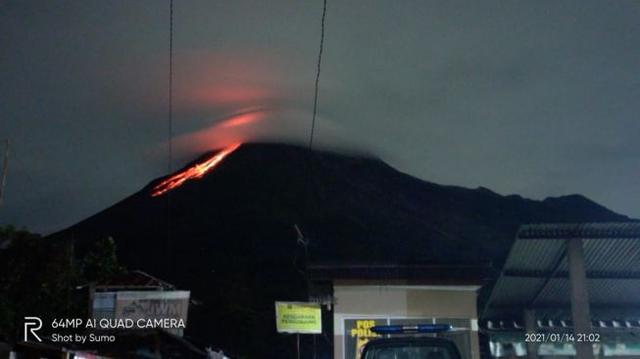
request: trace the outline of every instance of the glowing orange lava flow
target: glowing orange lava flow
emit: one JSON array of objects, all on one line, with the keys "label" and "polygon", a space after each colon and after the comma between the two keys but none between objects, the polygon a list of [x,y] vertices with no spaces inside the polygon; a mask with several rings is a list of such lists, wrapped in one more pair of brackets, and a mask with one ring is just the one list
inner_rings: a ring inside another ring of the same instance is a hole
[{"label": "glowing orange lava flow", "polygon": [[166,179],[154,187],[151,195],[154,197],[161,195],[175,188],[180,186],[188,180],[201,178],[210,171],[224,159],[228,155],[237,149],[242,144],[238,143],[230,146],[220,151],[208,159],[200,163],[194,165]]}]

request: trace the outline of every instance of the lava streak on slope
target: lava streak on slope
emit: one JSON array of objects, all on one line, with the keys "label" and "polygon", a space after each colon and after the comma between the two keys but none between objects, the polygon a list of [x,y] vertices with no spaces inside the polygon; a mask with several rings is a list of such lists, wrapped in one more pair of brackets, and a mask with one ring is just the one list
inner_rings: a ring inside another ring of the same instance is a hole
[{"label": "lava streak on slope", "polygon": [[216,153],[209,158],[167,178],[153,188],[151,195],[153,197],[161,195],[175,188],[180,186],[188,180],[202,178],[205,174],[209,172],[217,165],[228,155],[237,149],[242,144],[236,143]]}]

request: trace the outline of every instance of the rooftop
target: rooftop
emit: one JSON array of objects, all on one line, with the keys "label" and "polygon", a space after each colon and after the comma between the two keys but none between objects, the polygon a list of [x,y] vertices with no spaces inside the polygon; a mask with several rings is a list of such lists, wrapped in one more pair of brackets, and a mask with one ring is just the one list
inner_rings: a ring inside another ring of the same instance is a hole
[{"label": "rooftop", "polygon": [[605,319],[640,318],[640,304],[637,299],[640,295],[640,222],[620,223],[549,224],[526,225],[521,227],[501,273],[484,308],[482,318],[519,318],[525,308],[534,309],[550,318],[570,318],[570,284],[568,270],[568,261],[565,248],[567,239],[582,238],[590,304],[593,317]]},{"label": "rooftop", "polygon": [[405,265],[383,264],[310,264],[307,268],[308,275],[314,281],[329,281],[344,280],[363,281],[401,281],[407,284],[438,284],[457,285],[484,284],[490,276],[491,268],[490,264],[468,265]]},{"label": "rooftop", "polygon": [[174,290],[175,286],[169,283],[155,277],[145,272],[138,270],[134,270],[114,277],[108,280],[96,283],[94,288],[103,290],[107,289],[111,290],[116,289],[161,290]]}]

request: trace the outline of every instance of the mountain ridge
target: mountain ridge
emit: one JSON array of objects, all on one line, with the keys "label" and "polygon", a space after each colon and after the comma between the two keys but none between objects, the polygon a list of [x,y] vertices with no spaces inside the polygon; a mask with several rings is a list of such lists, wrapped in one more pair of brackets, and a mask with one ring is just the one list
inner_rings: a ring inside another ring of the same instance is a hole
[{"label": "mountain ridge", "polygon": [[[378,158],[349,156],[327,151],[309,153],[307,149],[300,146],[262,143],[251,143],[242,145],[202,178],[189,181],[167,194],[171,198],[187,193],[191,201],[204,205],[194,194],[195,190],[211,200],[211,206],[215,206],[216,201],[210,194],[215,191],[217,195],[227,189],[231,192],[251,191],[250,187],[257,184],[246,179],[259,176],[269,180],[269,185],[260,187],[254,198],[244,197],[249,202],[263,201],[287,212],[296,211],[298,215],[290,215],[291,225],[297,224],[307,227],[314,227],[314,216],[335,216],[339,209],[339,200],[355,206],[364,201],[376,202],[376,206],[390,205],[389,216],[394,217],[393,209],[398,206],[404,217],[414,224],[421,223],[429,227],[441,225],[448,227],[446,217],[439,212],[461,212],[472,220],[488,220],[488,224],[495,225],[500,213],[512,215],[511,222],[533,222],[628,221],[633,219],[614,212],[582,195],[577,194],[534,200],[514,194],[504,196],[484,187],[473,189],[457,186],[438,184],[413,177],[392,167]],[[157,205],[164,197],[147,198],[153,187],[171,175],[167,175],[153,180],[136,193],[62,231],[51,235],[55,237],[70,230],[92,227],[91,223],[104,221],[105,213],[115,212],[132,202],[145,201]],[[211,179],[225,175],[229,171],[235,185],[228,186],[228,179],[220,188],[202,189],[215,181]],[[210,151],[184,166],[179,172],[196,164],[218,151]],[[274,204],[275,198],[266,198],[268,190],[282,195],[283,205]],[[338,217],[362,222],[349,213],[338,213]],[[266,173],[270,168],[281,171],[281,179],[271,173]],[[238,188],[236,183],[244,183],[248,187]],[[430,208],[422,203],[437,202]],[[247,203],[248,207],[260,207],[255,203]],[[278,181],[290,184],[289,190]],[[153,214],[162,216],[161,211],[154,210]],[[317,232],[312,228],[301,228],[312,232]],[[256,173],[255,169],[261,169],[263,173]],[[177,213],[187,208],[179,207]],[[131,212],[128,220],[136,215]],[[427,221],[434,218],[438,221]],[[295,194],[287,195],[288,191]]]},{"label": "mountain ridge", "polygon": [[[263,144],[243,144],[201,178],[192,180],[160,196],[151,196],[154,186],[170,176],[155,179],[137,192],[104,210],[49,237],[72,239],[78,256],[82,256],[95,239],[111,236],[116,240],[119,260],[130,269],[141,269],[191,292],[203,304],[190,310],[187,333],[201,340],[216,338],[216,345],[252,357],[286,357],[289,343],[273,331],[273,300],[306,300],[306,281],[302,262],[349,264],[485,264],[490,261],[498,269],[510,247],[519,226],[525,223],[631,221],[629,217],[615,213],[583,196],[574,195],[537,201],[514,195],[503,196],[485,188],[475,189],[431,183],[402,173],[380,160],[370,157],[345,156],[334,152],[311,152],[299,145]],[[308,258],[298,242],[294,225],[298,227],[308,241]],[[247,324],[231,328],[212,327],[210,323],[230,322]],[[216,151],[203,155],[183,168],[187,168],[213,155]],[[240,338],[266,338],[248,346]]]}]

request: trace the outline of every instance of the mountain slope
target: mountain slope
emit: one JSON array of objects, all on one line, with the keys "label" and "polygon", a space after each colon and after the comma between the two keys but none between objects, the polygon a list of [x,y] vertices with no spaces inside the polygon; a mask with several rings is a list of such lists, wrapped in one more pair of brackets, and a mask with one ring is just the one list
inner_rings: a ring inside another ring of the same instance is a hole
[{"label": "mountain slope", "polygon": [[[264,357],[265,345],[275,354],[281,346],[256,343],[246,347],[246,341],[239,341],[240,330],[265,337],[273,335],[273,299],[304,299],[304,281],[295,264],[300,253],[294,228],[295,223],[310,241],[309,254],[312,261],[352,263],[464,263],[493,262],[498,265],[505,258],[519,224],[542,222],[617,221],[630,220],[578,195],[532,201],[516,195],[502,196],[483,188],[471,189],[429,183],[399,172],[377,159],[348,156],[325,152],[311,154],[305,148],[279,144],[246,144],[231,153],[200,179],[191,180],[164,194],[152,197],[153,188],[163,179],[156,180],[137,193],[107,209],[53,236],[57,238],[74,238],[79,254],[97,237],[112,236],[117,242],[119,259],[129,268],[145,270],[183,288],[191,288],[193,296],[205,302],[199,315],[190,315],[190,328],[197,328],[196,335],[212,335],[225,347]],[[213,329],[206,324],[212,320],[242,323],[241,328]],[[273,337],[274,341],[286,347],[281,337]]]},{"label": "mountain slope", "polygon": [[[296,146],[272,144],[245,144],[201,179],[189,181],[169,193],[171,208],[170,230],[183,239],[203,235],[210,238],[256,236],[263,239],[253,244],[269,252],[281,239],[267,238],[254,227],[280,227],[289,233],[296,222],[307,236],[311,238],[315,256],[320,260],[415,262],[487,260],[501,259],[519,224],[541,222],[613,221],[630,220],[578,195],[534,201],[515,196],[501,196],[483,188],[473,190],[454,186],[443,186],[419,180],[397,171],[377,159],[349,157],[328,153],[315,154],[310,168],[308,150]],[[146,233],[156,238],[150,242],[166,242],[166,196],[150,197],[151,190],[158,179],[139,192],[112,207],[73,226],[63,232],[79,235],[112,235],[126,247],[139,241],[137,233]],[[454,257],[434,253],[432,249],[449,250],[453,243],[462,246]],[[359,246],[366,246],[365,254]],[[141,239],[146,246],[149,240]]]}]

